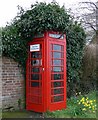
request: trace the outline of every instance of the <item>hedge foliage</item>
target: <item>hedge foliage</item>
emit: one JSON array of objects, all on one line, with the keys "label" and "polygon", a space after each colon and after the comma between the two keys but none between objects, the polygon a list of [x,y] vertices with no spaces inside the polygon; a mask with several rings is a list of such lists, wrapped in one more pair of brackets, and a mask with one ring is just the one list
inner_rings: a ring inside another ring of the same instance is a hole
[{"label": "hedge foliage", "polygon": [[80,24],[78,24],[76,20],[75,22],[72,18],[72,16],[70,16],[64,6],[60,7],[58,3],[54,2],[47,4],[44,2],[39,2],[41,3],[36,2],[35,4],[31,5],[31,7],[30,9],[25,11],[23,8],[19,7],[19,12],[15,18],[13,19],[12,23],[3,28],[2,34],[3,50],[3,54],[10,57],[19,62],[19,64],[23,66],[25,72],[25,64],[27,56],[27,43],[32,40],[35,34],[38,33],[42,33],[49,30],[63,32],[61,33],[66,33],[67,39],[67,73],[68,85],[70,85],[70,89],[72,87],[74,83],[80,80],[79,73],[80,75],[81,62],[83,53],[83,49],[85,42],[85,33],[83,29]]}]

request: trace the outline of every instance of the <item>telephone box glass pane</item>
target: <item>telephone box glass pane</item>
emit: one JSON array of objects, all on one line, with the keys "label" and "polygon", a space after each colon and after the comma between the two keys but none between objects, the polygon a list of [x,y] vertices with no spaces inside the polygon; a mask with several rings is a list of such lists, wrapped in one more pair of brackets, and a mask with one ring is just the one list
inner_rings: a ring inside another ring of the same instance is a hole
[{"label": "telephone box glass pane", "polygon": [[64,89],[62,88],[58,89],[53,89],[52,91],[52,95],[61,94],[65,93],[64,92]]},{"label": "telephone box glass pane", "polygon": [[39,82],[32,82],[31,85],[31,87],[39,87]]},{"label": "telephone box glass pane", "polygon": [[55,87],[61,87],[63,85],[62,82],[54,82],[53,85]]},{"label": "telephone box glass pane", "polygon": [[53,46],[53,50],[61,51],[61,45],[58,45],[54,44]]},{"label": "telephone box glass pane", "polygon": [[61,72],[62,70],[62,68],[60,67],[53,67],[53,72]]},{"label": "telephone box glass pane", "polygon": [[52,74],[51,79],[54,80],[59,80],[63,79],[63,74]]},{"label": "telephone box glass pane", "polygon": [[40,69],[38,68],[32,68],[32,72],[37,73],[35,72],[39,73],[40,71]]},{"label": "telephone box glass pane", "polygon": [[61,65],[62,64],[61,60],[53,60],[53,65]]},{"label": "telephone box glass pane", "polygon": [[61,53],[57,52],[53,52],[53,58],[61,58],[61,56],[62,58]]},{"label": "telephone box glass pane", "polygon": [[39,66],[40,64],[40,60],[36,59],[37,60],[32,60],[32,65],[35,66]]},{"label": "telephone box glass pane", "polygon": [[39,74],[32,74],[31,76],[31,80],[40,80],[41,79],[41,75]]},{"label": "telephone box glass pane", "polygon": [[54,96],[54,102],[64,101],[62,100],[64,100],[64,96]]},{"label": "telephone box glass pane", "polygon": [[32,58],[41,58],[41,52],[32,52]]}]

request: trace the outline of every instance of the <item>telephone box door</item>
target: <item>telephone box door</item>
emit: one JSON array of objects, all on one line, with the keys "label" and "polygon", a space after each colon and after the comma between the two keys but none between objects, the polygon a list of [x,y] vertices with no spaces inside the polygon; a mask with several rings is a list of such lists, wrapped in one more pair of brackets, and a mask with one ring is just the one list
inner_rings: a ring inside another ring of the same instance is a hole
[{"label": "telephone box door", "polygon": [[50,47],[49,46],[50,53],[49,51],[50,57],[50,68],[51,72],[50,73],[51,78],[50,79],[51,83],[50,81],[50,99],[49,110],[51,111],[59,109],[66,108],[66,101],[65,103],[66,99],[66,51],[65,53],[66,49],[66,44],[67,43],[63,42],[50,41],[50,45],[49,43]]},{"label": "telephone box door", "polygon": [[44,74],[43,69],[44,67],[43,62],[44,64],[43,59],[43,43],[41,42],[32,42],[34,43],[30,43],[29,58],[28,57],[27,68],[28,75],[27,78],[27,95],[26,93],[27,97],[26,95],[27,101],[27,106],[26,106],[28,110],[31,110],[39,112],[44,111],[43,100],[43,88],[44,90],[43,83],[43,72]]}]

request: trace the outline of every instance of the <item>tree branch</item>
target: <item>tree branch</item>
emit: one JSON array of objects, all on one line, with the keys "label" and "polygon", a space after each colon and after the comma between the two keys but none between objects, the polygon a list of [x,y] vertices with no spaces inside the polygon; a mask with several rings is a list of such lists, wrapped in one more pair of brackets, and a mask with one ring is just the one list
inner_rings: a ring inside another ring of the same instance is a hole
[{"label": "tree branch", "polygon": [[95,6],[96,9],[98,9],[98,6],[96,5],[97,3],[98,5],[98,3],[97,1],[96,4],[94,2],[81,2],[79,3],[84,3],[89,4]]}]

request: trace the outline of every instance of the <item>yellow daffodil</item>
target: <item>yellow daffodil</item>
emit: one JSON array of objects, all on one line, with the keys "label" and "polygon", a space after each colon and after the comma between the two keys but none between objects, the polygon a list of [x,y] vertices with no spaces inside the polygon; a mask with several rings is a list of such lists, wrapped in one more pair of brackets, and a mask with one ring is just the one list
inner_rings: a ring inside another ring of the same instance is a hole
[{"label": "yellow daffodil", "polygon": [[84,111],[86,111],[86,108],[81,109]]},{"label": "yellow daffodil", "polygon": [[94,101],[90,100],[90,104],[91,103]]}]

